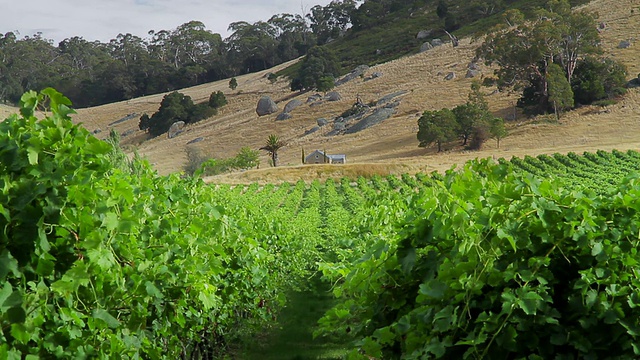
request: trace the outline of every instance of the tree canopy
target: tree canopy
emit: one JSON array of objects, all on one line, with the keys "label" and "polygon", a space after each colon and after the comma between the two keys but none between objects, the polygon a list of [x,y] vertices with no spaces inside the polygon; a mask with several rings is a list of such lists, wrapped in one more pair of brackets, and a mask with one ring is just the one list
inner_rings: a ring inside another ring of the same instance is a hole
[{"label": "tree canopy", "polygon": [[334,78],[340,74],[340,68],[338,60],[334,52],[325,47],[316,46],[309,50],[303,61],[297,76],[291,81],[291,90],[316,89],[320,91],[326,91],[332,88],[334,84]]},{"label": "tree canopy", "polygon": [[583,10],[572,11],[568,0],[548,0],[545,6],[536,10],[533,17],[527,18],[517,10],[511,10],[504,14],[505,22],[492,30],[477,51],[477,57],[484,59],[487,64],[494,64],[498,66],[494,73],[496,83],[499,88],[512,88],[523,91],[523,97],[519,103],[522,107],[530,108],[532,112],[554,111],[554,103],[562,109],[572,108],[574,104],[571,85],[576,75],[580,77],[580,63],[590,56],[596,56],[601,52],[599,35],[596,24],[596,15]]},{"label": "tree canopy", "polygon": [[419,119],[418,122],[419,130],[417,134],[420,147],[426,147],[436,142],[438,148],[438,152],[442,152],[442,145],[455,139],[458,135],[459,126],[456,120],[454,113],[449,109],[445,108],[437,111],[425,111]]},{"label": "tree canopy", "polygon": [[146,113],[141,116],[139,124],[139,128],[148,132],[153,136],[157,136],[167,132],[173,123],[180,121],[187,123],[194,123],[213,115],[216,113],[216,107],[210,107],[207,103],[199,104],[194,104],[190,97],[178,92],[173,92],[164,96],[160,106],[159,110],[150,117]]}]

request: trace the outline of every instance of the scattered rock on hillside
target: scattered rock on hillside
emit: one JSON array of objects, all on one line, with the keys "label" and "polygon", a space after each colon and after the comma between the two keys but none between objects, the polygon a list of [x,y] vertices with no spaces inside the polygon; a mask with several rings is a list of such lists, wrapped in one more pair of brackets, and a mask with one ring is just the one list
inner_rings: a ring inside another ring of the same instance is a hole
[{"label": "scattered rock on hillside", "polygon": [[433,44],[432,46],[429,42],[425,42],[421,45],[420,49],[420,53],[425,52],[429,50],[433,49]]},{"label": "scattered rock on hillside", "polygon": [[342,99],[341,95],[336,91],[331,91],[326,94],[325,99],[329,101],[338,101]]},{"label": "scattered rock on hillside", "polygon": [[392,116],[395,110],[391,108],[379,108],[372,114],[366,117],[346,130],[344,134],[350,134],[358,132],[375,125],[380,123]]},{"label": "scattered rock on hillside", "polygon": [[198,137],[196,138],[191,140],[186,143],[187,145],[196,143],[200,142],[204,140],[204,137]]},{"label": "scattered rock on hillside", "polygon": [[377,101],[376,104],[377,106],[381,106],[389,102],[395,98],[405,94],[409,92],[405,90],[401,90],[384,96]]},{"label": "scattered rock on hillside", "polygon": [[336,81],[335,84],[336,86],[341,85],[345,83],[363,75],[369,68],[369,66],[365,65],[359,65],[353,70],[342,78]]},{"label": "scattered rock on hillside", "polygon": [[344,122],[335,122],[333,126],[333,129],[337,131],[341,131],[345,130],[345,126],[346,127]]},{"label": "scattered rock on hillside", "polygon": [[132,119],[138,116],[138,114],[136,113],[131,113],[118,120],[115,121],[107,125],[109,126],[113,126],[124,122]]},{"label": "scattered rock on hillside", "polygon": [[635,88],[640,87],[640,76],[637,76],[639,77],[633,79],[629,81],[626,85],[627,88]]},{"label": "scattered rock on hillside", "polygon": [[365,82],[368,81],[384,76],[382,72],[373,72],[372,74],[364,79]]},{"label": "scattered rock on hillside", "polygon": [[468,64],[467,68],[471,70],[480,70],[480,69],[479,65],[475,62],[474,63],[473,61]]},{"label": "scattered rock on hillside", "polygon": [[628,40],[622,40],[617,47],[620,49],[625,49],[630,47],[631,46],[631,42]]},{"label": "scattered rock on hillside", "polygon": [[293,99],[286,104],[283,111],[285,113],[289,113],[294,109],[304,104],[303,103],[303,102],[297,99]]},{"label": "scattered rock on hillside", "polygon": [[314,94],[314,95],[309,96],[306,101],[307,104],[312,103],[318,101],[322,99],[322,95],[318,94]]},{"label": "scattered rock on hillside", "polygon": [[441,39],[435,38],[437,39],[432,39],[431,41],[431,45],[434,47],[443,45],[443,43]]},{"label": "scattered rock on hillside", "polygon": [[317,132],[317,131],[321,129],[320,128],[319,126],[314,126],[314,127],[306,131],[305,130],[304,136]]},{"label": "scattered rock on hillside", "polygon": [[453,72],[449,72],[444,78],[444,80],[451,80],[455,78],[455,73]]},{"label": "scattered rock on hillside", "polygon": [[400,101],[398,100],[395,101],[390,103],[385,104],[383,107],[386,108],[395,108],[399,106],[400,105]]},{"label": "scattered rock on hillside", "polygon": [[327,119],[323,118],[319,118],[318,120],[317,118],[317,125],[320,127],[322,127],[328,124],[329,123]]},{"label": "scattered rock on hillside", "polygon": [[173,123],[169,129],[167,134],[169,139],[175,138],[177,136],[182,132],[185,125],[185,121],[178,121]]},{"label": "scattered rock on hillside", "polygon": [[98,134],[102,132],[103,131],[99,128],[96,129],[92,131],[93,132],[91,133],[95,135],[96,134]]},{"label": "scattered rock on hillside", "polygon": [[286,112],[281,112],[276,118],[277,121],[281,121],[291,119],[292,117],[292,115]]},{"label": "scattered rock on hillside", "polygon": [[477,76],[481,75],[481,71],[472,69],[468,69],[468,70],[465,76],[467,78],[473,78]]},{"label": "scattered rock on hillside", "polygon": [[382,50],[378,49],[376,49],[375,54],[377,55],[381,55],[382,54]]},{"label": "scattered rock on hillside", "polygon": [[430,29],[426,30],[420,30],[416,36],[416,39],[420,39],[418,40],[424,39],[428,37],[433,33],[433,29]]},{"label": "scattered rock on hillside", "polygon": [[277,104],[268,96],[263,96],[259,101],[256,108],[256,113],[260,116],[271,114],[277,112],[278,110]]}]

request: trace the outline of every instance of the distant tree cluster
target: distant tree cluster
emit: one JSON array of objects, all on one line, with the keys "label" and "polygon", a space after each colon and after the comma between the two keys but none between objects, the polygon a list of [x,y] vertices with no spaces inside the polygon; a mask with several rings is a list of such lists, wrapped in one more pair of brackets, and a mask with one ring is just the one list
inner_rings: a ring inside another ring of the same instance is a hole
[{"label": "distant tree cluster", "polygon": [[479,83],[474,82],[467,102],[452,109],[445,108],[437,111],[425,111],[419,119],[417,136],[420,147],[425,147],[436,143],[439,152],[443,150],[443,146],[458,139],[471,150],[479,150],[488,138],[496,139],[498,148],[501,140],[507,135],[503,119],[494,117],[490,112],[486,100],[481,92]]},{"label": "distant tree cluster", "polygon": [[[351,25],[351,13],[355,8],[355,0],[335,0],[326,6],[314,6],[307,15],[276,14],[267,21],[248,22],[242,21],[231,23],[228,28],[232,35],[224,39],[218,34],[207,30],[202,22],[190,21],[172,30],[149,31],[149,37],[143,38],[130,34],[119,34],[107,43],[91,42],[79,37],[66,38],[56,46],[49,40],[38,34],[21,38],[14,31],[0,36],[0,101],[17,103],[24,91],[52,86],[67,94],[76,107],[93,106],[152,94],[165,92],[269,68],[306,54],[310,48],[341,36]],[[238,84],[229,84],[233,90]]]},{"label": "distant tree cluster", "polygon": [[577,104],[590,104],[611,99],[624,94],[627,74],[624,66],[614,60],[597,58],[601,52],[600,39],[594,14],[582,10],[573,12],[567,0],[549,0],[544,7],[537,9],[529,19],[517,10],[509,10],[504,15],[504,23],[493,29],[477,52],[477,57],[485,60],[487,64],[496,64],[500,67],[495,72],[495,78],[487,78],[487,84],[495,83],[499,88],[512,88],[522,91],[522,96],[518,103],[527,113],[534,114],[553,112],[559,117],[562,112],[572,108]]},{"label": "distant tree cluster", "polygon": [[212,93],[207,103],[194,104],[190,97],[176,91],[168,94],[163,97],[159,110],[150,117],[146,113],[141,116],[139,124],[139,128],[146,131],[153,136],[158,136],[167,132],[174,122],[182,121],[186,124],[190,123],[194,123],[217,114],[217,109],[225,105],[227,101],[223,93],[219,91]]},{"label": "distant tree cluster", "polygon": [[[445,35],[443,30],[451,31],[504,11],[508,6],[524,8],[524,13],[531,16],[531,10],[547,0],[514,1],[510,0],[470,0],[465,2],[454,0],[334,0],[324,6],[316,5],[305,14],[276,14],[266,21],[249,22],[239,21],[230,24],[228,28],[231,35],[224,39],[220,35],[207,30],[202,22],[190,21],[170,30],[151,30],[145,38],[129,34],[119,34],[107,43],[91,42],[79,37],[66,38],[57,45],[37,34],[20,38],[18,33],[9,32],[0,36],[0,101],[17,103],[21,94],[28,90],[52,86],[69,95],[76,107],[93,106],[152,94],[168,92],[195,85],[265,69],[307,54],[314,46],[327,44],[337,49],[340,63],[352,65],[379,61],[378,46],[382,46],[384,53],[403,55],[415,46],[415,36],[409,35],[417,26],[409,21],[417,16],[424,16],[437,37]],[[321,69],[320,62],[309,61],[303,75],[293,75],[295,88],[326,89],[333,85],[329,77],[338,75],[331,69]],[[374,29],[392,35],[394,44],[365,41],[359,35]],[[507,19],[521,30],[529,30],[528,22],[521,22],[512,12],[507,12]],[[563,63],[577,65],[572,56],[560,58],[560,53],[556,51],[554,60],[559,60],[564,69],[571,69]],[[489,37],[489,47],[494,47],[499,40],[509,31],[503,29]],[[528,76],[517,80],[530,81],[534,88],[532,93],[539,93],[541,80]],[[553,15],[540,17],[554,23],[559,13],[554,10]],[[524,31],[522,40],[536,39],[536,34]],[[333,40],[348,39],[348,46],[333,44]],[[588,37],[576,42],[579,48],[590,41]],[[487,56],[489,62],[499,62],[499,58]],[[583,3],[587,0],[571,0],[572,4]],[[569,78],[574,94],[577,88]],[[234,90],[237,86],[237,82],[228,84]],[[617,92],[620,88],[615,86],[610,92]],[[559,45],[556,39],[548,44]],[[559,30],[569,38],[573,35]],[[484,30],[481,23],[477,30]]]},{"label": "distant tree cluster", "polygon": [[325,47],[320,47],[316,46],[310,50],[303,60],[299,71],[296,77],[291,80],[291,91],[302,90],[310,90],[327,91],[331,89],[335,86],[335,79],[340,73],[340,68],[338,60],[335,54],[329,49]]}]

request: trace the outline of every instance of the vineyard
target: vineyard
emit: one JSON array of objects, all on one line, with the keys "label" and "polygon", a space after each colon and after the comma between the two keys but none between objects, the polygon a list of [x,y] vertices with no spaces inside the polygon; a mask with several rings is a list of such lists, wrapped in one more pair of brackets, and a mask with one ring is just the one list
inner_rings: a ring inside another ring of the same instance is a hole
[{"label": "vineyard", "polygon": [[[145,161],[127,159],[113,144],[99,140],[69,120],[69,100],[50,88],[40,94],[28,93],[23,96],[21,112],[0,123],[0,314],[0,359],[87,358],[212,359],[228,356],[240,334],[260,334],[284,315],[291,291],[309,291],[311,278],[319,278],[336,299],[315,328],[317,338],[347,338],[350,344],[344,351],[348,358],[405,359],[442,358],[636,358],[640,353],[640,273],[638,249],[640,238],[640,153],[619,151],[474,161],[442,173],[318,181],[276,185],[205,185],[200,179],[157,175]],[[46,103],[50,116],[38,122],[33,111]]]}]

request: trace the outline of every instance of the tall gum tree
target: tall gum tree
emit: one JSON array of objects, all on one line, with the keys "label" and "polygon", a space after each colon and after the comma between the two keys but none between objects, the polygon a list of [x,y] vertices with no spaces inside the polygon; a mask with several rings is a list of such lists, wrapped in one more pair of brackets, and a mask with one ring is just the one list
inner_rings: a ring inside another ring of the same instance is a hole
[{"label": "tall gum tree", "polygon": [[525,19],[523,15],[517,11],[505,12],[505,23],[497,26],[491,31],[477,51],[476,56],[484,60],[487,65],[497,65],[499,69],[495,69],[496,82],[499,88],[513,88],[519,91],[536,81],[541,101],[547,103],[549,98],[547,75],[549,66],[557,62],[562,68],[569,83],[579,60],[589,55],[599,52],[599,36],[596,26],[596,15],[582,10],[572,11],[567,0],[549,0],[543,8],[539,8],[532,19]]}]

